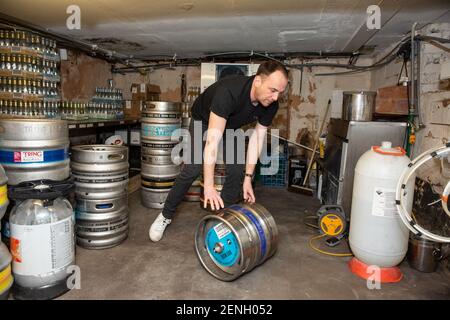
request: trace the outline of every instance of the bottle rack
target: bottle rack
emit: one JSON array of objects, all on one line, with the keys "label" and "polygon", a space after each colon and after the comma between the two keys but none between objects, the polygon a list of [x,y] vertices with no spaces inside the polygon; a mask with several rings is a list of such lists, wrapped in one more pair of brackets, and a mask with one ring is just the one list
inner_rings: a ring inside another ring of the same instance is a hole
[{"label": "bottle rack", "polygon": [[60,77],[59,66],[60,60],[56,46],[56,41],[44,37],[33,32],[15,29],[0,29],[0,116],[5,117],[38,118],[60,118]]},{"label": "bottle rack", "polygon": [[97,87],[95,93],[87,107],[87,113],[90,119],[98,119],[109,120],[124,119],[124,111],[122,90],[110,87],[110,88]]}]

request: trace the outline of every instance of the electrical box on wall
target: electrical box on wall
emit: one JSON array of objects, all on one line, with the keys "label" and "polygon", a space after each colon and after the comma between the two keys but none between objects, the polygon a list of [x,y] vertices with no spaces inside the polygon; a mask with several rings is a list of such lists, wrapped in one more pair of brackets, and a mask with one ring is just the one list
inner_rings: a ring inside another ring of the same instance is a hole
[{"label": "electrical box on wall", "polygon": [[441,101],[434,101],[431,105],[431,123],[434,124],[446,125],[450,125],[450,100],[445,100]]},{"label": "electrical box on wall", "polygon": [[208,87],[220,79],[230,75],[241,75],[250,76],[256,74],[259,64],[250,64],[228,63],[201,63],[201,93]]}]

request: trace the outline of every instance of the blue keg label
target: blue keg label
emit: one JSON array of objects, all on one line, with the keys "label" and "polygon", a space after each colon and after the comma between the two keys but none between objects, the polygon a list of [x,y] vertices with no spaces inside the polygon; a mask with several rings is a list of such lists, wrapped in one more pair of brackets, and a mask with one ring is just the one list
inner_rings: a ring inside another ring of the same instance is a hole
[{"label": "blue keg label", "polygon": [[64,161],[64,160],[68,159],[68,149],[57,149],[55,150],[42,150],[24,151],[20,151],[0,150],[0,163],[25,163],[23,164],[32,163],[44,163]]},{"label": "blue keg label", "polygon": [[143,124],[142,127],[142,135],[145,137],[171,137],[172,133],[176,130],[180,128],[180,125],[163,125],[165,126],[157,125],[151,125]]},{"label": "blue keg label", "polygon": [[230,267],[234,265],[237,261],[240,253],[239,246],[238,242],[235,236],[227,226],[222,223],[220,223],[209,229],[206,236],[205,241],[206,246],[208,251],[216,262],[221,265],[226,267]]},{"label": "blue keg label", "polygon": [[228,207],[230,208],[230,209],[238,211],[242,213],[250,219],[256,228],[260,239],[261,247],[261,259],[263,259],[266,253],[267,249],[267,243],[265,235],[264,230],[259,221],[252,212],[238,205],[232,205]]}]

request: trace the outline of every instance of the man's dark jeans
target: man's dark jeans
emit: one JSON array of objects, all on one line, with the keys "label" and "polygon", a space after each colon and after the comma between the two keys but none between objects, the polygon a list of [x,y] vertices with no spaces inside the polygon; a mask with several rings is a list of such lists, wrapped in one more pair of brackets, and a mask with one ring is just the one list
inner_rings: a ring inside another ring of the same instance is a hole
[{"label": "man's dark jeans", "polygon": [[[162,211],[164,217],[168,219],[172,219],[175,213],[176,208],[183,199],[188,190],[192,184],[203,171],[203,152],[205,144],[203,140],[203,136],[208,127],[202,124],[202,138],[194,136],[194,119],[192,119],[189,128],[190,136],[191,164],[183,164],[182,169],[168,195]],[[226,163],[226,177],[224,185],[221,192],[221,196],[226,207],[236,202],[240,194],[244,174],[245,166],[245,153],[241,162],[238,162],[237,146],[236,139],[234,139],[234,158],[232,163]],[[201,154],[195,157],[198,163],[193,162],[195,154],[194,149],[194,139],[201,139],[198,141],[202,141]],[[223,145],[223,159],[226,160],[226,151],[227,145],[224,132]]]}]

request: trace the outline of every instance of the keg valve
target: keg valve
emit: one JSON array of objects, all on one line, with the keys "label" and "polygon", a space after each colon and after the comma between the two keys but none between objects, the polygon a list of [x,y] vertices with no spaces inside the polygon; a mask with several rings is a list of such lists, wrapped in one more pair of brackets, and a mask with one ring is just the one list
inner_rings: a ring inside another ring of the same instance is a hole
[{"label": "keg valve", "polygon": [[222,243],[219,242],[215,244],[214,248],[214,252],[220,254],[223,250],[224,247]]}]

